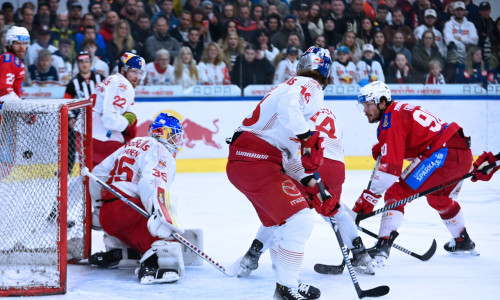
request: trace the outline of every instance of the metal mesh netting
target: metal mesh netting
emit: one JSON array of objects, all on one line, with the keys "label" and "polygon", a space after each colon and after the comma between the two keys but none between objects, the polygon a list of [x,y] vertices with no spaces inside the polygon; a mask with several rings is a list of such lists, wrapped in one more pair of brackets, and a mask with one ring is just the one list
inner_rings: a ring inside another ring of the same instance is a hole
[{"label": "metal mesh netting", "polygon": [[85,238],[86,198],[83,179],[80,175],[79,168],[85,161],[84,134],[86,117],[84,108],[68,112],[68,136],[61,136],[60,119],[62,106],[75,101],[70,100],[43,100],[8,101],[0,104],[0,219],[3,223],[0,227],[0,290],[12,288],[60,287],[60,269],[59,254],[66,249],[60,249],[60,221],[61,203],[57,200],[61,196],[61,172],[60,163],[62,152],[60,138],[68,140],[67,210],[67,258],[83,259]]}]

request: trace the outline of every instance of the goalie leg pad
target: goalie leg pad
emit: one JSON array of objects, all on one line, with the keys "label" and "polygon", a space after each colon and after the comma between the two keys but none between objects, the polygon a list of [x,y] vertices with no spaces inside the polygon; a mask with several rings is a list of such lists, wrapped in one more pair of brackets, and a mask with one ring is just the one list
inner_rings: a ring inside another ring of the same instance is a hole
[{"label": "goalie leg pad", "polygon": [[178,281],[184,276],[185,270],[181,247],[179,243],[163,240],[158,240],[153,243],[151,248],[145,253],[141,260],[141,267],[138,271],[138,276],[141,284],[168,283]]},{"label": "goalie leg pad", "polygon": [[[203,229],[186,229],[183,235],[183,237],[191,243],[196,246],[197,249],[203,251],[204,247]],[[180,245],[182,246],[182,254],[185,266],[202,266],[204,261],[201,257],[195,254],[191,249],[184,245]]]}]

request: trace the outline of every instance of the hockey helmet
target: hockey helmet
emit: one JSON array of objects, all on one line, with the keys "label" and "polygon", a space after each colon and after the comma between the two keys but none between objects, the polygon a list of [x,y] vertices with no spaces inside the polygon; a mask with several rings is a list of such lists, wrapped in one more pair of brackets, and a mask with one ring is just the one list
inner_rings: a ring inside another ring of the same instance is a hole
[{"label": "hockey helmet", "polygon": [[332,66],[332,61],[331,56],[329,50],[319,47],[313,46],[306,50],[303,54],[298,62],[297,67],[297,72],[304,70],[317,70],[322,75],[328,78],[330,74],[331,64]]},{"label": "hockey helmet", "polygon": [[145,67],[146,64],[144,59],[140,56],[129,52],[125,52],[121,57],[118,66],[120,71],[123,67],[125,73],[130,69],[137,69],[142,71],[142,76],[141,74],[142,79],[144,79],[146,74]]},{"label": "hockey helmet", "polygon": [[167,113],[159,113],[151,123],[149,129],[148,135],[156,138],[173,154],[175,154],[183,144],[183,139],[184,131],[182,126],[179,120],[175,117]]},{"label": "hockey helmet", "polygon": [[363,103],[371,101],[378,105],[383,96],[387,101],[391,101],[391,93],[389,88],[384,82],[380,81],[374,81],[362,87],[359,92],[357,102],[362,105]]},{"label": "hockey helmet", "polygon": [[6,44],[9,46],[13,45],[14,41],[15,42],[27,43],[29,45],[30,41],[30,37],[29,32],[25,27],[13,26],[9,28],[6,34]]}]

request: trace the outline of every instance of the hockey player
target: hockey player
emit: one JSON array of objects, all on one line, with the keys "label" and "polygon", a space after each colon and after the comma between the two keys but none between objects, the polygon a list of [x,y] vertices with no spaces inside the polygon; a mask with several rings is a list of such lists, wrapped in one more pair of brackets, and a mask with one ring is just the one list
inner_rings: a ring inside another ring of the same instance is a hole
[{"label": "hockey player", "polygon": [[19,100],[21,96],[23,83],[25,74],[25,68],[22,60],[26,54],[27,48],[30,42],[30,36],[28,30],[23,27],[13,26],[6,32],[6,46],[7,52],[0,55],[0,101],[13,99],[15,100]]},{"label": "hockey player", "polygon": [[151,217],[147,219],[108,191],[100,188],[97,184],[91,183],[90,189],[93,201],[100,203],[99,216],[100,225],[107,234],[118,239],[128,246],[142,254],[141,265],[137,274],[141,284],[171,282],[179,280],[184,275],[184,263],[180,244],[169,239],[173,231],[180,233],[184,232],[175,214],[176,203],[170,195],[171,185],[175,177],[176,167],[175,155],[182,143],[183,135],[183,129],[177,118],[161,112],[151,123],[147,137],[137,137],[113,153],[93,169],[93,174],[104,179],[109,185],[128,199],[149,213]]},{"label": "hockey player", "polygon": [[[382,82],[376,81],[363,87],[359,92],[358,101],[370,123],[379,123],[377,130],[378,142],[372,149],[373,158],[381,157],[380,164],[376,171],[370,188],[363,191],[353,208],[354,213],[370,213],[385,191],[384,203],[388,205],[400,200],[468,173],[471,167],[473,158],[470,148],[470,138],[465,136],[461,127],[454,122],[446,123],[420,107],[392,100],[388,86]],[[428,204],[437,211],[453,238],[452,240],[444,245],[444,249],[450,253],[465,252],[476,255],[475,244],[470,238],[465,227],[465,220],[459,203],[455,201],[463,182],[463,181],[427,195]],[[390,247],[398,235],[397,231],[403,220],[404,204],[385,212],[382,216],[378,243],[368,251],[381,267],[389,256]],[[403,159],[411,160],[411,164],[402,172]]]},{"label": "hockey player", "polygon": [[[324,108],[310,120],[316,130],[320,132],[324,139],[325,150],[324,151],[324,162],[320,168],[319,173],[325,186],[328,190],[335,198],[340,199],[342,191],[342,185],[345,179],[345,168],[342,142],[343,130],[335,116],[330,110]],[[358,234],[356,226],[351,216],[344,208],[345,204],[339,203],[338,209],[334,210],[332,215],[340,225],[341,234],[346,245],[353,253],[353,258],[351,262],[357,272],[368,274],[375,274],[371,265],[371,259]],[[268,249],[271,242],[272,234],[272,227],[267,227],[261,226],[250,248],[240,262],[241,269],[238,277],[245,277],[258,267],[258,261],[262,253]],[[291,176],[301,181],[308,194],[318,194],[319,190],[312,175],[306,175],[300,165],[297,165],[297,159],[283,165],[285,172]],[[299,283],[299,291],[313,293],[314,288],[303,283]],[[329,216],[323,216],[329,225],[330,223]],[[309,181],[312,181],[313,187],[308,186]],[[314,203],[309,204],[313,207]],[[317,212],[322,214],[321,210]]]},{"label": "hockey player", "polygon": [[110,76],[104,79],[96,88],[96,93],[91,95],[94,107],[93,108],[93,162],[94,166],[98,164],[105,158],[119,148],[126,142],[135,137],[136,126],[137,120],[135,114],[130,111],[135,99],[135,88],[145,74],[145,62],[143,58],[137,55],[130,53],[126,53],[120,58],[119,65],[119,73]]},{"label": "hockey player", "polygon": [[[323,90],[327,85],[332,61],[328,50],[311,46],[300,59],[297,68],[297,75],[282,83],[265,96],[250,116],[243,120],[242,125],[236,129],[231,142],[226,170],[230,182],[246,196],[253,205],[264,227],[272,227],[273,241],[270,252],[277,283],[274,296],[286,299],[311,299],[300,294],[298,288],[299,273],[304,253],[305,244],[313,228],[313,215],[306,200],[306,193],[299,190],[301,184],[289,176],[281,172],[281,164],[284,159],[293,159],[297,151],[296,142],[301,144],[301,163],[307,173],[316,172],[322,164],[323,158],[322,139],[317,132],[311,132],[307,120],[316,115],[323,105]],[[335,197],[325,202],[326,206],[331,202],[338,201]]]}]

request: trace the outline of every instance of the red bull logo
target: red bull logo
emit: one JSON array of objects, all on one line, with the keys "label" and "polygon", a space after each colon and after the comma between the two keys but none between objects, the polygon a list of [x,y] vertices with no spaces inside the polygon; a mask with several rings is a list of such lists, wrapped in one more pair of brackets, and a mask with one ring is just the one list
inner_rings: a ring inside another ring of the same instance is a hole
[{"label": "red bull logo", "polygon": [[221,145],[215,142],[213,138],[215,134],[219,132],[219,128],[217,125],[218,119],[214,120],[213,123],[216,129],[213,131],[189,119],[185,119],[182,124],[184,131],[185,146],[189,148],[193,148],[196,146],[195,141],[202,141],[205,145],[219,149],[222,149]]}]

